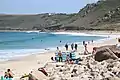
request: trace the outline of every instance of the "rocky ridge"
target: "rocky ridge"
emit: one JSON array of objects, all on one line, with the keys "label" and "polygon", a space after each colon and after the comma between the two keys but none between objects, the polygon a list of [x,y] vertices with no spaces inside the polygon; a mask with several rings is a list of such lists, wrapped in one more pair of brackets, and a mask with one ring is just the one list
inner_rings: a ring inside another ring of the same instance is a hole
[{"label": "rocky ridge", "polygon": [[[120,62],[119,58],[118,60],[113,60],[111,59],[100,62],[95,61],[92,57],[87,57],[82,59],[84,60],[78,63],[80,64],[63,64],[62,66],[58,66],[58,64],[55,65],[54,63],[54,65],[50,63],[47,64],[46,68],[49,72],[49,80],[120,80]],[[52,67],[49,66],[52,65]],[[49,67],[49,68],[47,67],[48,65]]]}]

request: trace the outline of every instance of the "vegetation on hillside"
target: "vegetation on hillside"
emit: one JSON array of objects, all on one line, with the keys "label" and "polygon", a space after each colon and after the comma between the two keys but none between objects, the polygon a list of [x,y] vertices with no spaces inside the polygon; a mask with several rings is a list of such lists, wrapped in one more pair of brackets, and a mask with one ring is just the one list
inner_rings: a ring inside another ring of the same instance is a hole
[{"label": "vegetation on hillside", "polygon": [[60,13],[57,14],[53,13],[49,14],[51,13],[40,14],[34,15],[9,15],[1,14],[0,17],[0,30],[43,30],[41,31],[48,30],[58,30],[62,29],[67,30],[120,30],[120,0],[101,0],[96,3],[88,4],[77,13],[70,14]]}]

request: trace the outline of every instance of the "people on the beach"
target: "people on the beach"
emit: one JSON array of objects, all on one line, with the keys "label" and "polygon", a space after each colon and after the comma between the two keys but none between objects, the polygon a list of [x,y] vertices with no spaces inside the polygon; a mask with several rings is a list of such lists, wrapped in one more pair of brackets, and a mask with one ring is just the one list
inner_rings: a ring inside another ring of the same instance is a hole
[{"label": "people on the beach", "polygon": [[11,70],[9,69],[8,68],[7,72],[9,76],[9,78],[13,78],[13,74]]},{"label": "people on the beach", "polygon": [[89,44],[90,44],[89,40],[88,43]]},{"label": "people on the beach", "polygon": [[69,63],[71,64],[74,64],[73,60],[71,58]]},{"label": "people on the beach", "polygon": [[69,63],[70,58],[68,54],[66,57],[66,62]]},{"label": "people on the beach", "polygon": [[78,45],[76,43],[75,46],[75,50],[77,50]]},{"label": "people on the beach", "polygon": [[93,47],[93,52],[92,50],[93,57],[96,53],[96,47]]},{"label": "people on the beach", "polygon": [[60,51],[58,52],[59,62],[62,62],[62,52]]},{"label": "people on the beach", "polygon": [[72,42],[71,47],[72,51],[74,48],[74,44]]},{"label": "people on the beach", "polygon": [[84,47],[85,49],[84,54],[87,55],[89,53],[87,48],[87,44],[85,44]]},{"label": "people on the beach", "polygon": [[70,53],[70,59],[72,59],[72,53]]},{"label": "people on the beach", "polygon": [[54,59],[55,58],[51,57],[51,60],[54,61]]},{"label": "people on the beach", "polygon": [[120,43],[120,38],[118,38],[118,43]]},{"label": "people on the beach", "polygon": [[48,74],[44,68],[38,68],[38,71],[40,71],[47,76],[48,76]]},{"label": "people on the beach", "polygon": [[85,41],[83,41],[83,45],[85,45]]},{"label": "people on the beach", "polygon": [[65,44],[65,47],[67,51],[68,49],[68,44]]},{"label": "people on the beach", "polygon": [[5,71],[4,78],[4,79],[8,79],[9,77],[8,73],[6,72]]},{"label": "people on the beach", "polygon": [[96,50],[96,47],[93,47],[93,49],[92,53],[94,54]]},{"label": "people on the beach", "polygon": [[6,73],[5,71],[4,78],[7,80],[12,80],[13,78],[13,74],[11,70],[9,69],[8,68]]}]

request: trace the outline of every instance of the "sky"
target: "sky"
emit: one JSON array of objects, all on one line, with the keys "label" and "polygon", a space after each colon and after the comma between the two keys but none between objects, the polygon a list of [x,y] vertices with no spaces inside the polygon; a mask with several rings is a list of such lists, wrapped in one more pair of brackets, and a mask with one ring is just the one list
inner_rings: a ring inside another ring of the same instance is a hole
[{"label": "sky", "polygon": [[77,12],[87,4],[90,3],[96,2],[98,0],[0,0],[0,13],[3,14],[32,14],[47,13],[75,13]]}]

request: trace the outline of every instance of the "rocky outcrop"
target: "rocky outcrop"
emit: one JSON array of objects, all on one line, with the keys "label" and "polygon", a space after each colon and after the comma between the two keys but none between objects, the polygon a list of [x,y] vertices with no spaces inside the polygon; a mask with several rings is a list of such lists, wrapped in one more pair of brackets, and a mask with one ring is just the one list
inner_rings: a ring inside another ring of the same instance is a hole
[{"label": "rocky outcrop", "polygon": [[48,63],[45,68],[46,68],[46,71],[47,69],[49,79],[46,80],[120,80],[120,60],[115,60],[109,59],[101,62],[95,61],[92,57],[88,56],[89,57],[83,57],[81,62],[80,60],[79,63],[80,64],[74,64],[58,63]]},{"label": "rocky outcrop", "polygon": [[97,61],[101,61],[109,59],[116,59],[120,58],[120,49],[115,46],[117,45],[109,45],[105,46],[99,47],[96,48],[95,59]]}]

